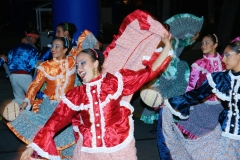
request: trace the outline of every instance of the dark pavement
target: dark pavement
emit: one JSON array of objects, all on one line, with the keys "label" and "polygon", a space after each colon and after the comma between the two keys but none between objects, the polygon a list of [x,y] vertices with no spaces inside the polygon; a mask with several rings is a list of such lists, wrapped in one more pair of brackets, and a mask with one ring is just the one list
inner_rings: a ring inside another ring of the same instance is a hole
[{"label": "dark pavement", "polygon": [[[136,142],[137,154],[138,160],[160,160],[158,151],[157,146],[156,134],[149,134],[149,132],[152,128],[152,125],[148,125],[139,120],[139,118],[142,112],[143,108],[142,101],[137,94],[132,102],[135,109],[134,114],[135,132],[134,137],[135,135]],[[0,117],[0,160],[18,160],[23,150],[25,149],[26,145],[22,142],[7,128],[3,122],[2,117]],[[0,70],[0,91],[1,89],[0,98],[0,102],[13,97],[10,81],[5,77],[5,71],[3,67]],[[187,48],[182,54],[181,59],[186,60],[190,64],[200,57],[201,57],[201,52],[200,48],[199,43],[197,43],[190,48]],[[5,42],[5,47],[0,47],[1,54],[6,54],[9,47],[7,42]]]}]

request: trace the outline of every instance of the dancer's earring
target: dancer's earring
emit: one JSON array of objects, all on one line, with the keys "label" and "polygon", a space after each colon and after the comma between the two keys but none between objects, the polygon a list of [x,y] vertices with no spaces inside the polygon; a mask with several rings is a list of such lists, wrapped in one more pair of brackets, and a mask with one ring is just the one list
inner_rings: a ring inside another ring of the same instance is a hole
[{"label": "dancer's earring", "polygon": [[93,75],[96,76],[97,75],[97,71],[96,68],[93,68]]}]

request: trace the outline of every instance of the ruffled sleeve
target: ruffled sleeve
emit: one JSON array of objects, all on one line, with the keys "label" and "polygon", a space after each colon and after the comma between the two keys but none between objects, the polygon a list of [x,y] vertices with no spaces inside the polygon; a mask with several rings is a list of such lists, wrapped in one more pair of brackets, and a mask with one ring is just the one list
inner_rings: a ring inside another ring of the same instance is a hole
[{"label": "ruffled sleeve", "polygon": [[28,102],[28,107],[30,107],[33,103],[37,93],[39,91],[45,80],[45,76],[43,72],[40,70],[38,70],[36,76],[36,77],[31,83],[29,87],[24,101],[27,102]]},{"label": "ruffled sleeve", "polygon": [[37,134],[33,140],[33,143],[28,146],[30,146],[35,150],[36,150],[39,155],[41,156],[49,159],[50,158],[56,157],[58,156],[58,152],[53,138],[56,133],[66,126],[71,123],[72,119],[78,112],[73,110],[66,105],[63,101],[61,101],[47,122],[44,126]]},{"label": "ruffled sleeve", "polygon": [[189,110],[190,106],[196,104],[200,102],[211,94],[215,94],[219,98],[224,101],[230,101],[229,93],[231,89],[231,79],[229,75],[228,74],[229,70],[225,72],[217,72],[210,74],[207,75],[207,80],[197,89],[192,90],[180,96],[178,96],[165,100],[164,104],[169,108],[172,113],[182,119],[187,119],[189,114]]},{"label": "ruffled sleeve", "polygon": [[192,90],[180,96],[177,96],[169,99],[164,102],[167,107],[169,107],[172,113],[182,119],[187,119],[189,114],[189,109],[191,105],[194,105],[200,102],[205,98],[209,96],[209,95],[213,93],[213,89],[209,84],[207,79],[201,86],[197,89]]},{"label": "ruffled sleeve", "polygon": [[[141,87],[146,83],[152,80],[158,76],[158,75],[162,74],[169,64],[171,62],[172,58],[171,56],[168,56],[158,68],[154,71],[151,69],[152,63],[155,61],[152,59],[150,59],[149,63],[146,63],[144,64],[148,66],[144,69],[142,69],[136,72],[131,70],[124,69],[120,70],[121,75],[122,73],[123,79],[123,94],[124,96],[132,94],[136,92]],[[155,57],[158,57],[154,55],[153,57],[157,58]],[[157,54],[156,52],[155,54]]]}]

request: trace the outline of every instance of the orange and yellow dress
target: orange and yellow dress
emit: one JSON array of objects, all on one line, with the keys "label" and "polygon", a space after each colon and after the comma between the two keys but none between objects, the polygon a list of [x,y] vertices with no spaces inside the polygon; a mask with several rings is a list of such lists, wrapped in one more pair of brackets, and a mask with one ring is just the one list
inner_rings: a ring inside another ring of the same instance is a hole
[{"label": "orange and yellow dress", "polygon": [[[55,109],[61,98],[63,96],[71,89],[74,87],[75,78],[76,76],[75,61],[72,56],[68,56],[64,59],[59,61],[55,59],[49,60],[42,63],[38,68],[37,75],[34,81],[30,85],[27,92],[25,100],[30,106],[34,104],[36,94],[42,86],[45,81],[46,83],[46,87],[44,91],[44,98],[40,105],[40,110],[36,113],[29,111],[25,110],[20,113],[17,119],[11,122],[7,123],[8,126],[13,133],[20,139],[24,142],[28,144],[32,142],[32,140],[36,134],[42,127],[44,125]],[[55,137],[55,141],[58,151],[67,152],[62,154],[71,156],[73,151],[71,148],[70,151],[64,150],[73,145],[75,141],[72,128],[71,126],[67,126],[60,134]]]}]

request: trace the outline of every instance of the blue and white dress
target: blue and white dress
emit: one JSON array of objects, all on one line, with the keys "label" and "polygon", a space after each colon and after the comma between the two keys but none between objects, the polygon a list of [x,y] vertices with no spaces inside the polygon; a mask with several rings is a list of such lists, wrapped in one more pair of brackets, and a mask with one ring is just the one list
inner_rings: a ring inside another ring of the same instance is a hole
[{"label": "blue and white dress", "polygon": [[[161,121],[158,127],[158,144],[161,157],[168,157],[168,159],[181,159],[188,160],[192,159],[196,160],[209,159],[215,159],[220,160],[233,159],[235,160],[240,159],[240,112],[239,113],[240,105],[240,72],[224,71],[226,72],[217,72],[207,75],[207,80],[197,89],[188,92],[183,95],[171,98],[164,102],[166,106],[161,110],[160,108],[160,114],[162,114]],[[182,119],[187,119],[191,114],[189,110],[192,105],[199,103],[211,94],[215,94],[221,101],[223,106],[223,110],[219,115],[219,125],[212,131],[194,140],[186,139],[181,132],[178,127],[173,121],[172,114]]]}]

